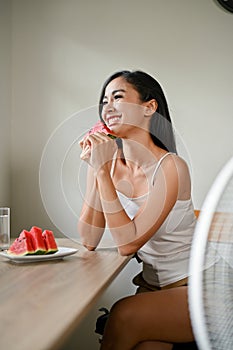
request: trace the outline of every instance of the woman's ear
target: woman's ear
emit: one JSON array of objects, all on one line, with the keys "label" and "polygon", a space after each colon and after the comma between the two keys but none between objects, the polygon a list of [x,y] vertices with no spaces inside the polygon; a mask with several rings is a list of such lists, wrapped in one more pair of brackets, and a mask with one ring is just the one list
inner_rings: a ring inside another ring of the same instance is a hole
[{"label": "woman's ear", "polygon": [[158,104],[156,100],[155,99],[151,99],[150,101],[145,102],[145,111],[144,115],[147,117],[149,117],[153,115],[156,111],[158,107]]}]

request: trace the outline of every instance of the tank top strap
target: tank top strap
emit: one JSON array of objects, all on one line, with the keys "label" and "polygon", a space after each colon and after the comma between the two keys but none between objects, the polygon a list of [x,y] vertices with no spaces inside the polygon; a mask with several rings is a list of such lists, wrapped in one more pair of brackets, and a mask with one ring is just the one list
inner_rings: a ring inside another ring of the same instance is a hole
[{"label": "tank top strap", "polygon": [[168,152],[164,154],[159,160],[154,170],[151,180],[151,184],[153,187],[154,183],[154,179],[156,174],[158,170],[160,165],[162,162],[168,155],[173,154],[172,152]]}]

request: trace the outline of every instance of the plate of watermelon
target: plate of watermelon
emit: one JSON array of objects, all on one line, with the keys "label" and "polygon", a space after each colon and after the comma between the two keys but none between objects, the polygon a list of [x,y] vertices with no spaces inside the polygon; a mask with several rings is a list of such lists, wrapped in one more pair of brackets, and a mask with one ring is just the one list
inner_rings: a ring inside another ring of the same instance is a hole
[{"label": "plate of watermelon", "polygon": [[0,255],[5,257],[15,262],[23,262],[23,263],[43,261],[59,259],[76,253],[78,250],[73,248],[63,247],[58,247],[54,236],[52,230],[46,230],[42,231],[40,227],[33,226],[30,231],[24,230],[20,233],[19,237],[16,238],[7,251],[1,252]]}]

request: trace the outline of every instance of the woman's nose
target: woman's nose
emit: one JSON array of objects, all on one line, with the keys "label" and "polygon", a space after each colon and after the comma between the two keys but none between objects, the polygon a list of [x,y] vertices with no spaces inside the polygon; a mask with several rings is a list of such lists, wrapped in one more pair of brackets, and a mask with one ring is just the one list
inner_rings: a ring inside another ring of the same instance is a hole
[{"label": "woman's nose", "polygon": [[105,112],[113,111],[115,107],[114,106],[114,102],[112,101],[108,101],[108,102],[104,104],[104,108]]}]

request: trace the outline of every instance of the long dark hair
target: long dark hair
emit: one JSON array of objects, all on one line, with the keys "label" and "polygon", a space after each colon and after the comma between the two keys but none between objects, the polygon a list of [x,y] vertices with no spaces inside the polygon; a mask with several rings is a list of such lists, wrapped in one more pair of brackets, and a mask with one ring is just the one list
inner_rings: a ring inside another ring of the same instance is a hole
[{"label": "long dark hair", "polygon": [[123,77],[129,84],[131,84],[138,93],[142,102],[146,102],[152,99],[156,100],[158,104],[157,110],[154,114],[151,119],[150,128],[149,132],[154,143],[156,145],[167,151],[177,153],[174,133],[171,120],[167,102],[163,91],[160,85],[153,77],[146,73],[141,71],[132,71],[124,70],[115,73],[108,78],[105,82],[102,89],[100,96],[99,105],[99,114],[102,121],[102,117],[103,99],[105,94],[105,90],[108,84],[113,80],[119,77]]}]

